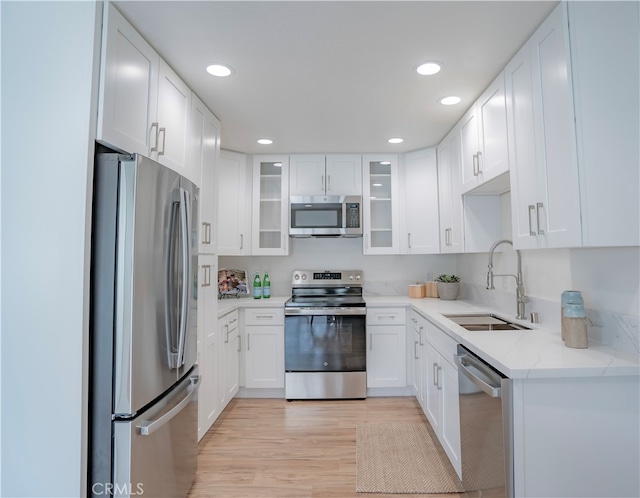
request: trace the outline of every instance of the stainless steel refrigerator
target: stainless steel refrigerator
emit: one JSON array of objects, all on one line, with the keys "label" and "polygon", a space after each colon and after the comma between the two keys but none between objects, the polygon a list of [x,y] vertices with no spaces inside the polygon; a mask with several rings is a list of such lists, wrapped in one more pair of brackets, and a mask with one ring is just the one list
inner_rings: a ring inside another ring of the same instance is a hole
[{"label": "stainless steel refrigerator", "polygon": [[103,153],[96,156],[92,237],[90,345],[89,458],[88,496],[113,496],[186,497],[194,478],[197,466],[197,393],[200,378],[196,365],[197,269],[197,222],[198,188],[175,172],[143,156]]}]

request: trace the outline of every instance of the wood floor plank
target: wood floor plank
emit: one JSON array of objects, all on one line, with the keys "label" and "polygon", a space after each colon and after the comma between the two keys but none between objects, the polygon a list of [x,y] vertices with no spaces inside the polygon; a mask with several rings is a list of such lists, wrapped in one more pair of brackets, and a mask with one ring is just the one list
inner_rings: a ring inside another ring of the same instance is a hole
[{"label": "wood floor plank", "polygon": [[[361,400],[288,401],[281,399],[253,399],[239,398],[232,400],[199,444],[198,472],[188,498],[258,498],[366,498],[367,494],[355,493],[356,453],[356,425],[360,423],[394,422],[427,422],[417,401],[410,397],[376,398]],[[402,497],[461,498],[458,494],[433,495],[406,494]],[[375,494],[375,498],[398,498],[398,495]]]}]

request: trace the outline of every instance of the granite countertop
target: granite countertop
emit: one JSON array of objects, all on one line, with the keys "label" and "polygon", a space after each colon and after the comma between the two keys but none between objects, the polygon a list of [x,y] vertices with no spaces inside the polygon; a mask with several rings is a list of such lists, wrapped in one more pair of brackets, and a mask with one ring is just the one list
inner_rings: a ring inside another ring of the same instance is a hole
[{"label": "granite countertop", "polygon": [[[523,321],[515,320],[512,316],[463,300],[448,301],[435,298],[416,299],[405,296],[364,296],[368,307],[410,306],[454,339],[485,360],[508,377],[515,379],[540,379],[578,377],[623,376],[640,376],[640,355],[621,351],[590,341],[588,349],[574,349],[564,346],[559,330]],[[527,326],[532,330],[469,331],[449,320],[443,314],[477,313],[487,312]],[[290,296],[276,296],[266,300],[256,300],[249,298],[218,300],[218,317],[241,307],[281,307]]]}]

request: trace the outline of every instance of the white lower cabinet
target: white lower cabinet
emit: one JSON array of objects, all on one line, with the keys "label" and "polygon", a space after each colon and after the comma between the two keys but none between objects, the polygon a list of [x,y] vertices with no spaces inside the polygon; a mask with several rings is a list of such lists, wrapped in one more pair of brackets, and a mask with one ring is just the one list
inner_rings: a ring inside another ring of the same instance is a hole
[{"label": "white lower cabinet", "polygon": [[221,391],[221,396],[222,410],[235,395],[239,389],[239,372],[241,344],[239,322],[239,312],[236,310],[219,319],[218,326],[220,334],[222,358],[220,372],[220,377],[222,382]]},{"label": "white lower cabinet", "polygon": [[198,393],[198,439],[202,438],[217,418],[221,410],[220,406],[220,386],[217,369],[219,364],[220,352],[218,337],[217,310],[217,287],[216,283],[217,267],[217,256],[209,255],[199,255],[198,282],[197,343],[199,372],[201,376],[201,383]]},{"label": "white lower cabinet", "polygon": [[406,329],[405,320],[406,312],[405,308],[368,308],[366,320],[367,336],[367,388],[406,387]]},{"label": "white lower cabinet", "polygon": [[423,371],[424,395],[425,401],[423,407],[426,416],[457,473],[461,477],[460,442],[460,424],[458,398],[458,373],[453,359],[456,352],[457,343],[448,335],[430,322],[426,320],[424,355],[422,359]]},{"label": "white lower cabinet", "polygon": [[427,322],[425,318],[412,309],[411,313],[409,330],[412,335],[412,350],[413,354],[412,367],[412,382],[413,392],[424,412],[426,409],[425,401],[424,378],[424,371],[426,363],[424,359],[426,352],[426,345],[425,341]]},{"label": "white lower cabinet", "polygon": [[245,384],[246,388],[284,388],[284,310],[280,308],[251,308],[244,311],[245,336]]}]

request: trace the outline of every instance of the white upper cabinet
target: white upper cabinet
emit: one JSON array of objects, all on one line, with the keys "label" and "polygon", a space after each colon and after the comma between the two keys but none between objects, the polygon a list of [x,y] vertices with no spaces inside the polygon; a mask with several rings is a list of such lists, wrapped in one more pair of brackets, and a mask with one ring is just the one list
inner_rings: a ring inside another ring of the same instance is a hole
[{"label": "white upper cabinet", "polygon": [[460,253],[464,251],[463,202],[461,192],[461,161],[460,157],[461,147],[460,143],[461,137],[460,130],[456,126],[437,147],[438,159],[439,220],[440,242],[440,253]]},{"label": "white upper cabinet", "polygon": [[107,145],[127,153],[139,153],[149,157],[152,148],[157,148],[157,125],[155,121],[157,113],[157,100],[159,64],[160,58],[153,49],[124,18],[111,3],[105,3],[105,14],[102,47],[102,60],[100,72],[99,116],[98,120],[97,139]]},{"label": "white upper cabinet", "polygon": [[[200,185],[199,238],[199,254],[215,254],[217,250],[216,201],[216,167],[219,161],[220,149],[220,122],[199,99],[194,93],[191,99],[190,123],[191,123],[188,163],[190,172],[194,182]],[[194,181],[197,176],[198,181]]]},{"label": "white upper cabinet", "polygon": [[223,150],[220,153],[220,161],[217,170],[218,180],[217,184],[218,240],[218,255],[250,255],[251,244],[250,195],[251,184],[247,181],[247,155]]},{"label": "white upper cabinet", "polygon": [[577,139],[583,246],[640,246],[640,197],[637,192],[640,181],[640,148],[637,143],[640,136],[640,85],[639,76],[640,55],[639,2],[569,2],[568,7]]},{"label": "white upper cabinet", "polygon": [[397,156],[393,154],[363,155],[363,207],[363,250],[364,254],[399,254],[400,249],[399,240],[399,203],[398,186],[399,180]]},{"label": "white upper cabinet", "polygon": [[112,148],[129,153],[139,153],[156,160],[182,174],[188,176],[187,155],[191,91],[115,8],[111,3],[106,3],[105,28],[103,32],[103,47],[101,68],[97,140]]},{"label": "white upper cabinet", "polygon": [[295,196],[362,195],[362,161],[360,155],[352,154],[333,154],[327,155],[316,154],[312,155],[290,155],[290,176],[289,185],[290,195]]},{"label": "white upper cabinet", "polygon": [[[566,5],[560,4],[530,39],[534,128],[538,195],[534,206],[526,206],[527,211],[531,217],[532,232],[536,233],[537,247],[568,247],[581,246],[579,184],[575,143],[575,130],[568,33],[566,28],[567,24]],[[522,210],[525,206],[519,205]]]},{"label": "white upper cabinet", "polygon": [[[504,74],[500,74],[465,115],[460,122],[461,143],[462,185],[462,193],[468,192],[493,180],[509,171]],[[504,178],[500,186],[492,186],[486,190],[492,194],[494,189],[499,193],[509,189],[508,178]]]},{"label": "white upper cabinet", "polygon": [[288,207],[288,193],[289,161],[288,156],[258,155],[253,157],[253,188],[252,225],[252,255],[288,255],[288,222],[289,218]]},{"label": "white upper cabinet", "polygon": [[[638,111],[638,71],[639,51],[638,4],[634,2],[577,2],[558,6],[506,68],[507,110],[510,145],[513,238],[516,248],[640,245],[640,209],[637,186],[640,180],[639,152],[636,141],[640,133]],[[610,76],[616,74],[615,98],[611,99]]]},{"label": "white upper cabinet", "polygon": [[362,156],[353,154],[332,154],[326,156],[326,191],[327,195],[362,195]]},{"label": "white upper cabinet", "polygon": [[158,125],[157,151],[151,152],[151,158],[188,177],[189,171],[187,165],[187,150],[189,126],[189,116],[191,104],[191,91],[164,61],[160,58],[158,89],[157,121]]},{"label": "white upper cabinet", "polygon": [[401,236],[401,252],[405,254],[431,254],[440,252],[439,229],[438,183],[436,147],[429,148],[404,154],[401,172],[403,178],[404,194],[403,238]]}]

